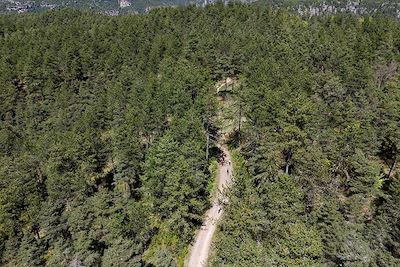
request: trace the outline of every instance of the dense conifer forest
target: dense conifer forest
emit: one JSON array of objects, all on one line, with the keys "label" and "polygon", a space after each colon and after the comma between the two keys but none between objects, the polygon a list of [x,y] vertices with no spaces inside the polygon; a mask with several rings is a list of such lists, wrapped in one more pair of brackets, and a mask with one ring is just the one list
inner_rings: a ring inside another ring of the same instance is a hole
[{"label": "dense conifer forest", "polygon": [[214,85],[229,77],[238,80],[232,91],[220,93],[229,106],[234,127],[229,139],[230,148],[234,152],[235,180],[228,192],[229,199],[214,242],[209,266],[400,266],[400,176],[397,167],[400,145],[400,21],[379,14],[365,17],[344,15],[304,18],[287,12],[239,4],[214,4],[204,8],[190,7],[159,9],[144,15],[119,16],[113,17],[73,10],[63,10],[38,14],[0,15],[0,266],[182,266],[210,201],[213,179],[211,163],[218,155],[215,141],[208,142],[208,134],[216,135],[224,128],[219,119],[221,108]]}]

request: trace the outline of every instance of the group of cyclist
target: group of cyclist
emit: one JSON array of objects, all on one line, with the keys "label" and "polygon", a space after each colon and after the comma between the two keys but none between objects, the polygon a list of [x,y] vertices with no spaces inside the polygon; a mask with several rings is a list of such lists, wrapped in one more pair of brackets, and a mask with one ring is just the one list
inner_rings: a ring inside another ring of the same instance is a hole
[{"label": "group of cyclist", "polygon": [[231,161],[229,160],[228,162],[227,173],[229,176],[229,172],[231,167]]}]

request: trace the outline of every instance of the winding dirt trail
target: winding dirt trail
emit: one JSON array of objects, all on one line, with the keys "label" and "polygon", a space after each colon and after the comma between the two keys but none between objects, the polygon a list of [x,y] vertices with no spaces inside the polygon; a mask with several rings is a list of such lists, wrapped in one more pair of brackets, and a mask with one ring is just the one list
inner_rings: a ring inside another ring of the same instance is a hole
[{"label": "winding dirt trail", "polygon": [[220,200],[222,196],[224,189],[228,186],[231,181],[232,173],[232,167],[231,158],[227,147],[224,145],[219,148],[223,151],[225,156],[223,161],[219,163],[219,169],[217,178],[218,186],[218,192],[216,197],[214,198],[212,207],[206,212],[206,216],[202,226],[199,231],[196,237],[195,242],[192,247],[190,252],[189,259],[184,266],[191,267],[202,267],[206,266],[212,241],[213,236],[216,230],[217,224],[221,217],[223,212],[223,205],[217,200]]}]

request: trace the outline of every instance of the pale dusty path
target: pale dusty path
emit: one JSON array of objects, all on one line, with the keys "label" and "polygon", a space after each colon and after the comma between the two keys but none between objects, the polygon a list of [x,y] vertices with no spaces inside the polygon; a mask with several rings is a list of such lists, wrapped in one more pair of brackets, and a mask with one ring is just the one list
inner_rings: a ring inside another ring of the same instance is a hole
[{"label": "pale dusty path", "polygon": [[199,231],[196,237],[195,242],[192,247],[190,251],[189,259],[184,266],[191,267],[202,267],[206,266],[212,241],[213,236],[216,229],[217,224],[222,215],[223,211],[223,207],[218,201],[223,191],[231,181],[232,170],[232,166],[231,159],[229,152],[225,145],[220,147],[225,155],[224,162],[219,163],[219,170],[217,179],[218,183],[218,193],[216,198],[214,199],[212,207],[206,212],[206,216],[202,226]]}]

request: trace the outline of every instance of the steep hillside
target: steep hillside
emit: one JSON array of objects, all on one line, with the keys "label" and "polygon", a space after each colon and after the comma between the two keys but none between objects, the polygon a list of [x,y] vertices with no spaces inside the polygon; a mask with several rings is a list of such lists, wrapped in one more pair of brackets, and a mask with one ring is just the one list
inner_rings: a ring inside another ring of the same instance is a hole
[{"label": "steep hillside", "polygon": [[93,1],[89,0],[82,0],[78,1],[70,0],[36,0],[38,1],[26,0],[17,1],[11,0],[0,0],[0,12],[6,13],[9,12],[16,12],[20,13],[27,12],[34,12],[52,9],[56,9],[68,7],[101,12],[111,15],[116,15],[122,13],[126,13],[145,12],[157,7],[162,7],[193,4],[198,4],[202,1],[190,0],[174,0],[170,1],[162,0],[96,0]]},{"label": "steep hillside", "polygon": [[337,0],[258,0],[257,3],[260,6],[271,6],[277,8],[282,8],[294,11],[302,15],[308,16],[325,15],[335,14],[340,12],[342,13],[346,13],[362,15],[371,15],[375,13],[382,13],[400,18],[400,2],[396,0],[347,0],[343,1]]},{"label": "steep hillside", "polygon": [[[101,12],[110,15],[114,15],[130,13],[145,12],[155,8],[188,5],[192,5],[203,6],[217,2],[217,0],[122,0],[82,0],[78,1],[70,0],[0,0],[0,13],[12,13],[37,12],[68,7]],[[340,12],[356,14],[373,14],[379,12],[400,18],[400,2],[393,0],[366,0],[362,1],[352,0],[343,1],[337,0],[268,0],[239,0],[236,2],[251,3],[255,2],[259,6],[270,7],[290,10],[306,16],[311,16],[327,14],[334,14]],[[222,2],[230,2],[229,0],[221,1]]]}]

